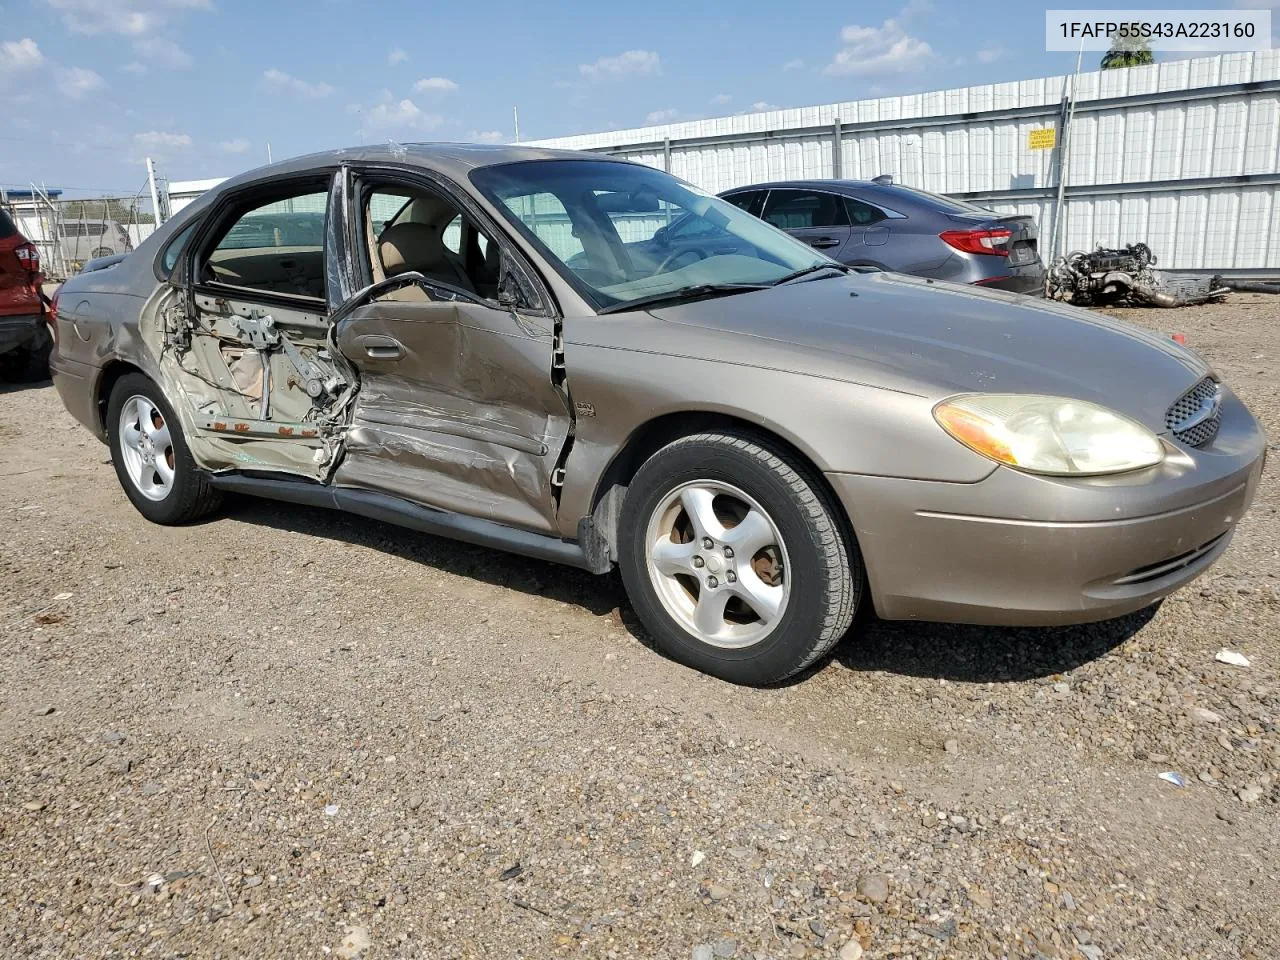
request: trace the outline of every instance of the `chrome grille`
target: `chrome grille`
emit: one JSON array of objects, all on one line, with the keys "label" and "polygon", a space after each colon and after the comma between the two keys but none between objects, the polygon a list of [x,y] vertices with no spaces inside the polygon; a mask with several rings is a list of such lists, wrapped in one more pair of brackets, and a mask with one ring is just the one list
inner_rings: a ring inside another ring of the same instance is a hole
[{"label": "chrome grille", "polygon": [[1166,413],[1166,426],[1178,441],[1191,447],[1200,447],[1210,442],[1216,435],[1220,426],[1219,383],[1207,376],[1176,401]]}]

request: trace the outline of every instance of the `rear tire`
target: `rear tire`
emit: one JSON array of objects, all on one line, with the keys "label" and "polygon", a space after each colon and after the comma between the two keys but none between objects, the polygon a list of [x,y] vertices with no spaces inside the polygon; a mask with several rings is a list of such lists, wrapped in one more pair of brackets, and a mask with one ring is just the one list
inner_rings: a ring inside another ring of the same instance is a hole
[{"label": "rear tire", "polygon": [[48,329],[42,325],[36,337],[29,343],[0,355],[0,379],[13,383],[32,383],[46,380],[50,377],[49,364],[52,342]]},{"label": "rear tire", "polygon": [[749,433],[722,432],[693,435],[668,444],[642,465],[629,486],[621,515],[620,567],[632,605],[660,651],[675,660],[730,682],[756,686],[776,683],[797,674],[824,656],[848,630],[860,598],[863,572],[857,545],[844,535],[837,510],[825,488],[804,464]]},{"label": "rear tire", "polygon": [[177,525],[192,522],[214,511],[222,503],[222,492],[212,487],[207,474],[197,466],[190,454],[178,420],[163,393],[154,382],[141,374],[131,373],[120,378],[113,387],[108,404],[107,421],[108,439],[117,476],[127,496],[142,515],[153,522],[165,525]]}]

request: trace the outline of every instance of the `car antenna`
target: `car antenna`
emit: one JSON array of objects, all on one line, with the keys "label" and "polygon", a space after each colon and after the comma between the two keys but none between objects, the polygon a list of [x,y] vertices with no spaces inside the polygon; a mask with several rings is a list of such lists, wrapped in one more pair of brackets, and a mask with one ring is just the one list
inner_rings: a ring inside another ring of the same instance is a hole
[{"label": "car antenna", "polygon": [[873,178],[872,182],[879,185],[892,185],[894,181],[892,175],[888,174],[882,174]]}]

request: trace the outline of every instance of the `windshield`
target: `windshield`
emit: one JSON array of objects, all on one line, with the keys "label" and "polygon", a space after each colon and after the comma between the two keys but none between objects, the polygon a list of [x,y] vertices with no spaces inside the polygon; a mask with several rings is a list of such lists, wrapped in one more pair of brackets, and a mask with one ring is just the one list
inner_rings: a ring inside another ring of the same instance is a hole
[{"label": "windshield", "polygon": [[809,266],[833,261],[739,209],[661,171],[625,162],[604,161],[548,160],[522,162],[477,169],[470,174],[473,182],[585,298],[599,308],[625,307],[625,303],[712,285],[768,285]]}]

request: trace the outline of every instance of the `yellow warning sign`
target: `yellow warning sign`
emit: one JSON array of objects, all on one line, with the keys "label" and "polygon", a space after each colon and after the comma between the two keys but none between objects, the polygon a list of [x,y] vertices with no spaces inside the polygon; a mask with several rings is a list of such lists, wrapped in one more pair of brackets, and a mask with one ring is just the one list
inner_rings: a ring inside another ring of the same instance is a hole
[{"label": "yellow warning sign", "polygon": [[1056,142],[1056,130],[1053,128],[1039,128],[1030,130],[1028,134],[1028,148],[1032,150],[1039,150],[1054,149]]}]

